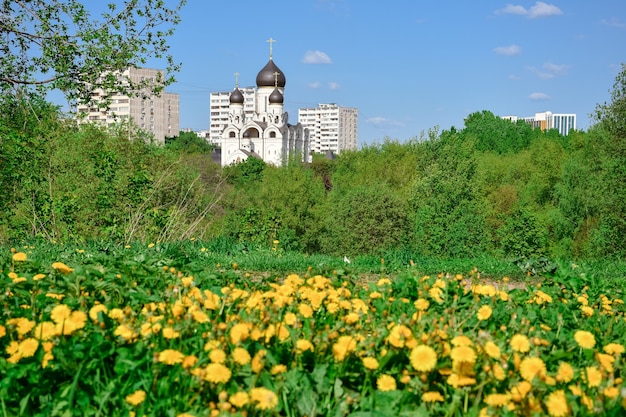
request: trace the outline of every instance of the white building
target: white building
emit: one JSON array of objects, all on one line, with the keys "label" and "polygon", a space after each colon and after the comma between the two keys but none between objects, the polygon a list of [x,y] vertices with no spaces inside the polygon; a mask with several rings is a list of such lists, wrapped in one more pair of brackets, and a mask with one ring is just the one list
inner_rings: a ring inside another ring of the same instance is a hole
[{"label": "white building", "polygon": [[331,104],[320,104],[315,108],[300,108],[298,111],[298,121],[310,130],[311,152],[320,153],[325,153],[329,151],[339,154],[343,150],[353,150],[357,149],[358,136],[358,109],[341,107],[333,103]]},{"label": "white building", "polygon": [[[225,92],[215,92],[210,94],[210,130],[208,138],[209,142],[217,145],[221,144],[222,133],[229,123],[230,99],[231,91]],[[256,91],[254,87],[244,87],[239,89],[244,98],[244,112],[247,118],[252,118],[255,111],[255,95]]]},{"label": "white building", "polygon": [[567,136],[571,130],[576,130],[576,114],[555,114],[549,111],[537,113],[533,116],[529,117],[505,116],[501,118],[515,122],[518,120],[523,120],[527,123],[532,125],[535,128],[539,128],[544,131],[546,130],[555,129],[563,136]]},{"label": "white building", "polygon": [[[270,55],[268,63],[261,69],[256,78],[257,87],[254,93],[254,111],[250,112],[246,106],[246,98],[237,84],[228,99],[228,122],[221,134],[221,164],[224,166],[243,161],[250,157],[259,158],[270,164],[280,166],[293,156],[307,160],[309,152],[309,142],[308,131],[299,123],[295,125],[288,124],[288,116],[284,109],[284,94],[286,82],[285,76],[272,60],[272,44],[275,40],[270,39]],[[213,130],[213,118],[210,125]]]},{"label": "white building", "polygon": [[[111,95],[111,103],[107,111],[96,106],[89,107],[85,105],[77,106],[78,113],[83,117],[79,119],[79,123],[100,123],[108,125],[119,123],[129,120],[142,130],[153,134],[155,141],[160,144],[165,144],[165,137],[179,136],[179,95],[163,91],[158,95],[150,93],[146,90],[133,97],[121,94]],[[157,80],[159,77],[164,80],[164,71],[160,70],[130,67],[122,73],[122,77],[128,77],[133,83],[138,83],[147,79]],[[99,89],[92,92],[92,97],[96,99],[106,94],[103,90]]]}]

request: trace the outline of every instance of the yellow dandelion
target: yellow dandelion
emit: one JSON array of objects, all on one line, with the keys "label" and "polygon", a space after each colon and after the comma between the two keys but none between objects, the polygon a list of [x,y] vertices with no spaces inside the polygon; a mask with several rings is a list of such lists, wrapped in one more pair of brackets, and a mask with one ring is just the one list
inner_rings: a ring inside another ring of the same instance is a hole
[{"label": "yellow dandelion", "polygon": [[356,350],[357,342],[355,338],[351,336],[340,336],[337,341],[337,342],[333,344],[332,349],[333,354],[334,358],[338,361],[342,361],[352,352]]},{"label": "yellow dandelion", "polygon": [[182,362],[182,367],[185,369],[189,369],[194,366],[197,362],[198,361],[198,357],[194,355],[189,355],[184,358]]},{"label": "yellow dandelion", "polygon": [[568,383],[569,382],[573,379],[574,375],[574,370],[573,368],[569,363],[565,362],[560,362],[557,371],[556,380],[560,382]]},{"label": "yellow dandelion", "polygon": [[613,387],[608,387],[603,390],[602,393],[605,397],[612,398],[612,399],[617,397],[620,393],[620,391],[618,387]]},{"label": "yellow dandelion", "polygon": [[594,335],[590,331],[579,330],[575,332],[574,337],[575,340],[580,347],[586,349],[592,349],[596,343]]},{"label": "yellow dandelion", "polygon": [[267,410],[275,408],[278,404],[278,398],[276,394],[272,391],[266,388],[262,387],[257,387],[250,390],[249,396],[250,400],[255,404],[255,408],[262,410]]},{"label": "yellow dandelion", "polygon": [[248,404],[250,400],[248,393],[240,391],[231,395],[230,394],[229,401],[233,406],[237,408],[241,408]]},{"label": "yellow dandelion", "polygon": [[211,363],[206,366],[205,371],[204,379],[210,382],[215,383],[225,383],[229,381],[232,375],[232,373],[230,369],[224,365],[219,363]]},{"label": "yellow dandelion", "polygon": [[38,349],[39,343],[36,339],[32,338],[27,338],[20,342],[18,348],[17,352],[21,358],[32,357]]},{"label": "yellow dandelion", "polygon": [[127,403],[131,405],[136,406],[140,404],[145,400],[146,396],[146,392],[142,390],[138,390],[133,393],[129,395],[127,395],[125,399]]},{"label": "yellow dandelion", "polygon": [[411,364],[415,370],[422,372],[428,372],[432,370],[436,367],[437,361],[437,354],[433,348],[429,346],[425,345],[419,345],[412,349],[410,356],[410,360]]},{"label": "yellow dandelion", "polygon": [[270,373],[273,375],[278,375],[287,372],[287,366],[282,364],[276,364],[278,365],[274,365],[270,370]]},{"label": "yellow dandelion", "polygon": [[241,347],[236,347],[231,353],[234,362],[240,365],[245,365],[251,362],[251,356],[249,352],[245,349]]},{"label": "yellow dandelion", "polygon": [[423,393],[421,397],[424,402],[443,402],[444,398],[440,392],[436,391],[430,391]]},{"label": "yellow dandelion", "polygon": [[589,317],[593,316],[594,312],[594,310],[593,308],[586,305],[582,305],[584,306],[581,306],[581,310],[584,316]]},{"label": "yellow dandelion", "polygon": [[510,341],[510,345],[513,350],[517,352],[524,353],[530,351],[530,343],[528,337],[521,334],[517,334],[512,337]]},{"label": "yellow dandelion", "polygon": [[307,351],[307,350],[312,352],[314,351],[314,347],[312,343],[308,340],[304,339],[298,339],[296,343],[296,347],[297,351],[301,353],[302,352]]},{"label": "yellow dandelion", "polygon": [[614,370],[613,364],[616,359],[614,356],[608,354],[600,353],[596,353],[595,355],[596,359],[604,370],[609,373],[612,373]]},{"label": "yellow dandelion", "polygon": [[302,317],[306,318],[310,318],[313,314],[313,310],[311,306],[307,304],[302,303],[298,305],[298,310]]},{"label": "yellow dandelion", "polygon": [[379,368],[379,363],[377,359],[373,357],[363,357],[362,360],[363,366],[367,369],[371,370],[375,370]]},{"label": "yellow dandelion", "polygon": [[569,414],[569,409],[566,398],[564,390],[558,390],[549,394],[545,402],[546,407],[549,415],[553,417],[563,417]]},{"label": "yellow dandelion", "polygon": [[520,368],[520,373],[523,378],[528,382],[532,382],[535,377],[540,378],[546,375],[546,367],[544,362],[541,358],[537,357],[528,357],[521,361]]},{"label": "yellow dandelion", "polygon": [[493,342],[491,341],[487,341],[483,347],[483,349],[487,355],[494,359],[500,359],[501,355],[501,351],[499,347]]},{"label": "yellow dandelion", "polygon": [[458,347],[463,346],[472,346],[473,344],[472,340],[468,337],[463,335],[460,335],[453,338],[450,343],[454,346]]},{"label": "yellow dandelion", "polygon": [[51,312],[51,319],[57,324],[63,324],[63,322],[69,319],[71,315],[71,309],[67,305],[61,304],[54,307]]},{"label": "yellow dandelion", "polygon": [[167,339],[175,339],[179,337],[180,336],[180,332],[179,332],[168,326],[169,327],[164,327],[162,330],[163,337],[165,337]]},{"label": "yellow dandelion", "polygon": [[407,326],[403,325],[395,325],[391,330],[386,340],[393,346],[399,348],[403,348],[406,342],[412,339],[412,332]]},{"label": "yellow dandelion", "polygon": [[585,371],[587,380],[587,385],[590,387],[597,387],[601,384],[602,380],[602,374],[600,370],[596,367],[594,366],[589,366],[591,367],[586,367]]},{"label": "yellow dandelion", "polygon": [[267,353],[266,350],[261,349],[257,352],[253,358],[251,362],[251,368],[253,372],[258,374],[263,368],[265,363],[264,359]]},{"label": "yellow dandelion", "polygon": [[226,354],[222,349],[212,349],[210,353],[209,354],[209,359],[210,359],[212,363],[224,363],[226,360],[227,355]]},{"label": "yellow dandelion", "polygon": [[506,407],[509,403],[511,398],[510,394],[493,393],[488,395],[484,398],[484,402],[488,405],[494,407]]},{"label": "yellow dandelion", "polygon": [[52,268],[61,273],[66,275],[72,272],[74,270],[65,264],[61,262],[55,262],[52,264]]},{"label": "yellow dandelion", "polygon": [[604,352],[608,354],[618,355],[624,353],[625,349],[623,345],[616,343],[610,343],[603,347]]},{"label": "yellow dandelion", "polygon": [[35,326],[36,322],[23,317],[16,318],[7,320],[7,325],[14,325],[19,335],[24,335],[31,331]]},{"label": "yellow dandelion", "polygon": [[476,384],[476,379],[468,376],[460,375],[456,373],[452,373],[446,380],[447,383],[455,388],[458,388],[466,386],[470,386]]},{"label": "yellow dandelion", "polygon": [[396,379],[392,376],[387,374],[383,374],[378,377],[376,382],[378,391],[393,391],[397,389]]},{"label": "yellow dandelion", "polygon": [[428,309],[430,304],[428,300],[421,298],[417,300],[414,303],[415,308],[419,311],[425,311]]},{"label": "yellow dandelion", "polygon": [[452,348],[450,352],[450,356],[454,362],[458,362],[475,363],[477,358],[476,351],[475,353],[474,349],[468,346],[459,346]]},{"label": "yellow dandelion", "polygon": [[53,322],[49,322],[45,321],[47,322],[42,322],[37,325],[34,330],[34,334],[39,340],[44,341],[51,339],[53,337],[58,335],[56,326]]},{"label": "yellow dandelion", "polygon": [[477,315],[478,320],[483,321],[489,319],[491,316],[493,311],[491,307],[487,305],[484,305],[479,308]]},{"label": "yellow dandelion", "polygon": [[104,315],[108,311],[106,306],[102,304],[95,304],[89,311],[89,316],[94,322],[98,323],[99,322],[98,318],[100,312]]},{"label": "yellow dandelion", "polygon": [[229,338],[232,344],[237,344],[245,340],[249,337],[250,331],[249,326],[245,323],[238,323],[231,327],[229,334]]},{"label": "yellow dandelion", "polygon": [[532,388],[531,384],[526,381],[521,381],[513,387],[510,391],[512,397],[511,397],[514,402],[521,402],[528,394]]},{"label": "yellow dandelion", "polygon": [[0,338],[6,335],[6,327],[2,325],[0,325]]},{"label": "yellow dandelion", "polygon": [[297,317],[293,312],[289,312],[287,313],[286,313],[283,319],[283,323],[287,325],[292,326],[297,323]]},{"label": "yellow dandelion", "polygon": [[177,350],[171,349],[167,349],[160,352],[158,358],[159,362],[163,363],[167,365],[172,365],[182,363],[184,358],[184,354]]},{"label": "yellow dandelion", "polygon": [[131,340],[137,336],[133,329],[126,325],[119,325],[114,332],[114,335],[118,336],[127,341]]},{"label": "yellow dandelion", "polygon": [[27,259],[27,254],[23,252],[17,252],[13,254],[12,258],[14,262],[25,262]]}]

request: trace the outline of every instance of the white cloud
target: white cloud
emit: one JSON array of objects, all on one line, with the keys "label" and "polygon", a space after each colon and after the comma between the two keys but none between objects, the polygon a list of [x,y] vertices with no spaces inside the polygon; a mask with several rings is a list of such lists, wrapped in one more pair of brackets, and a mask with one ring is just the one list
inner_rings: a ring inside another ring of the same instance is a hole
[{"label": "white cloud", "polygon": [[494,48],[494,51],[499,54],[504,55],[510,56],[517,55],[521,54],[521,48],[517,45],[513,44],[508,46],[503,46]]},{"label": "white cloud", "polygon": [[540,92],[535,92],[529,95],[529,99],[535,101],[540,101],[549,100],[551,97],[548,95],[544,93]]},{"label": "white cloud", "polygon": [[329,89],[332,90],[337,90],[341,87],[340,86],[338,83],[334,82],[330,82],[328,85]]},{"label": "white cloud", "polygon": [[508,4],[502,9],[496,10],[495,14],[507,14],[522,15],[532,19],[542,17],[560,15],[563,13],[560,8],[554,5],[545,3],[538,0],[534,5],[527,9],[520,5],[516,5]]},{"label": "white cloud", "polygon": [[520,80],[523,79],[519,76],[515,74],[510,74],[508,78],[512,80]]},{"label": "white cloud", "polygon": [[308,87],[313,89],[317,89],[321,88],[321,83],[317,81],[316,81],[308,84]]},{"label": "white cloud", "polygon": [[302,60],[303,63],[308,64],[330,64],[333,62],[327,54],[323,52],[318,50],[314,51],[308,50]]},{"label": "white cloud", "polygon": [[526,67],[528,70],[534,74],[539,78],[545,80],[550,79],[566,74],[569,66],[565,65],[561,65],[549,63],[545,63],[541,68],[537,68],[533,66]]},{"label": "white cloud", "polygon": [[606,19],[601,20],[601,23],[605,25],[621,29],[626,29],[626,23],[621,22],[620,20],[614,17],[608,20]]},{"label": "white cloud", "polygon": [[536,2],[536,4],[529,9],[528,18],[534,18],[548,16],[561,15],[562,11],[556,6],[542,2]]},{"label": "white cloud", "polygon": [[371,124],[375,126],[376,127],[387,127],[391,126],[400,127],[404,126],[404,124],[398,121],[390,119],[384,117],[376,116],[378,117],[374,117],[366,119],[366,122]]}]

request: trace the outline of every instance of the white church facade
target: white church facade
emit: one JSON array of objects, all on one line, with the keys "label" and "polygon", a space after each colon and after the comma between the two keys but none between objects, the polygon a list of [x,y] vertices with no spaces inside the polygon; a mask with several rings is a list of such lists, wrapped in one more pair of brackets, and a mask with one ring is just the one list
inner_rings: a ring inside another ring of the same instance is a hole
[{"label": "white church facade", "polygon": [[244,112],[244,96],[239,89],[237,80],[235,88],[229,97],[229,120],[221,135],[221,165],[225,166],[244,161],[250,157],[259,158],[272,165],[281,166],[290,158],[295,157],[307,161],[309,152],[309,131],[300,123],[293,125],[288,123],[288,115],[284,108],[284,94],[286,82],[285,76],[273,61],[272,54],[272,44],[274,40],[270,38],[270,57],[268,62],[256,76],[255,110],[252,114]]}]

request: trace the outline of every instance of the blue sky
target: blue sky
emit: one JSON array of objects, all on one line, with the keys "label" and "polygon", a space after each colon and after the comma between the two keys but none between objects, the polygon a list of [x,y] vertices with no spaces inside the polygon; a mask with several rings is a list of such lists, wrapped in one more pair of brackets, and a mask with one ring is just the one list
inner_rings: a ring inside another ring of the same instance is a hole
[{"label": "blue sky", "polygon": [[209,129],[209,92],[233,90],[237,71],[240,86],[253,86],[258,72],[269,59],[269,38],[273,38],[273,60],[286,76],[285,105],[291,123],[297,122],[297,108],[330,103],[359,108],[359,144],[370,144],[388,138],[406,141],[437,125],[440,129],[461,128],[465,117],[475,111],[488,110],[499,116],[510,115],[529,116],[542,111],[578,114],[578,129],[587,129],[596,104],[608,101],[615,78],[626,59],[626,1],[622,0],[480,1],[271,0],[208,1],[190,0],[182,11],[182,20],[170,42],[172,55],[184,66],[168,90],[181,95],[181,128]]}]

